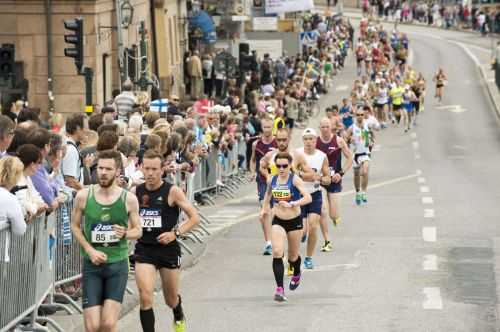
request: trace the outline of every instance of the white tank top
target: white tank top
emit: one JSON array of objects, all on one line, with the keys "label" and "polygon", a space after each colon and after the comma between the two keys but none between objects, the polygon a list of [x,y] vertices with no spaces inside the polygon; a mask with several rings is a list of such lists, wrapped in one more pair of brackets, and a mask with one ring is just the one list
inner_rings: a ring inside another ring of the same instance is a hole
[{"label": "white tank top", "polygon": [[380,104],[384,104],[388,103],[388,92],[387,88],[381,88],[380,90],[379,88],[379,93],[377,97],[377,103]]},{"label": "white tank top", "polygon": [[[317,149],[315,151],[312,155],[305,153],[303,146],[302,148],[297,149],[297,152],[303,154],[308,165],[311,168],[317,173],[315,174],[321,174],[322,167],[325,159],[327,157],[325,153]],[[304,187],[309,193],[313,193],[321,189],[319,182],[308,182],[304,181]]]},{"label": "white tank top", "polygon": [[352,125],[352,140],[353,150],[355,154],[364,154],[362,153],[370,154],[369,147],[369,131],[368,124],[364,120],[362,128],[358,127],[355,121]]}]

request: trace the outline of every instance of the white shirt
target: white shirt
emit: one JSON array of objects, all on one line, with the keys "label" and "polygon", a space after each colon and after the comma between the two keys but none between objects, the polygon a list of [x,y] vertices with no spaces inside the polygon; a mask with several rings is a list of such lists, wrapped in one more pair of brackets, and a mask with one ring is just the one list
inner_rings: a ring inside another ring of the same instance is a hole
[{"label": "white shirt", "polygon": [[28,214],[35,215],[39,207],[45,204],[41,196],[34,186],[30,177],[22,175],[18,181],[17,186],[22,187],[26,187],[15,192],[15,197],[19,200],[24,217]]},{"label": "white shirt", "polygon": [[22,211],[21,206],[17,198],[3,187],[0,187],[0,227],[4,224],[9,223],[11,228],[12,233],[16,235],[23,235],[26,231],[26,223]]},{"label": "white shirt", "polygon": [[61,162],[61,171],[64,176],[72,176],[78,181],[83,184],[82,167],[81,161],[80,154],[76,146],[76,142],[71,138],[67,138],[66,153]]},{"label": "white shirt", "polygon": [[[297,149],[296,152],[303,154],[308,165],[308,166],[314,170],[316,174],[321,174],[321,172],[324,161],[327,157],[325,153],[317,149],[316,148],[313,154],[309,154],[305,152],[303,147]],[[313,193],[321,189],[319,182],[308,182],[304,181],[304,187],[309,193]]]}]

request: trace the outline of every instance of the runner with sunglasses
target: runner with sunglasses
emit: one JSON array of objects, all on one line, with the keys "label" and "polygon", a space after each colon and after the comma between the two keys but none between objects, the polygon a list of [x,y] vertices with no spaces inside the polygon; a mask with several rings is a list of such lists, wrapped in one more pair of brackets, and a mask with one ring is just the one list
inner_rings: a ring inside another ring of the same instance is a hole
[{"label": "runner with sunglasses", "polygon": [[370,154],[370,147],[373,146],[374,139],[374,135],[364,118],[364,113],[362,109],[357,109],[354,113],[356,118],[352,126],[347,131],[347,139],[350,141],[353,148],[354,156],[353,160],[354,180],[354,185],[356,192],[356,197],[355,201],[357,205],[361,205],[361,203],[367,203],[367,198],[366,193],[368,185]]},{"label": "runner with sunglasses", "polygon": [[291,291],[295,290],[300,284],[301,272],[301,258],[299,254],[300,241],[303,226],[300,207],[310,203],[312,200],[311,196],[306,189],[302,180],[292,172],[293,163],[293,159],[291,154],[285,151],[279,151],[273,158],[274,165],[278,171],[277,175],[270,176],[268,183],[268,187],[262,204],[261,217],[268,218],[272,211],[273,216],[271,237],[273,258],[272,266],[275,279],[277,286],[274,296],[274,300],[280,302],[286,301],[284,290],[284,266],[283,259],[284,255],[285,241],[287,241],[289,263],[293,266],[294,272],[289,285]]}]

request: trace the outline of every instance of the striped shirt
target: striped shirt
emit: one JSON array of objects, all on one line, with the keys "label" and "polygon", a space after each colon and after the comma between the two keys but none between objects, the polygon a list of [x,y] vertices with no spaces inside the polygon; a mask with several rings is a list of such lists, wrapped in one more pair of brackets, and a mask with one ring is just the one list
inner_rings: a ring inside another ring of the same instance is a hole
[{"label": "striped shirt", "polygon": [[133,107],[136,103],[136,98],[133,92],[129,91],[123,91],[122,93],[115,97],[114,101],[117,109],[118,116],[118,120],[124,121],[127,122],[128,120],[128,113],[132,112],[133,108]]}]

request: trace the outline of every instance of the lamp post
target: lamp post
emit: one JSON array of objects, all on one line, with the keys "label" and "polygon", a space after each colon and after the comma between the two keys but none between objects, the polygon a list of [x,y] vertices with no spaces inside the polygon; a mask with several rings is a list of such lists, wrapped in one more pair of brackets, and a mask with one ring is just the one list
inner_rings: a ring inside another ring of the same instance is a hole
[{"label": "lamp post", "polygon": [[127,77],[127,73],[125,69],[124,62],[124,53],[123,36],[122,29],[127,29],[132,22],[133,18],[134,9],[132,5],[129,0],[115,0],[116,10],[117,23],[118,55],[119,66],[120,76],[120,86],[126,81]]}]

